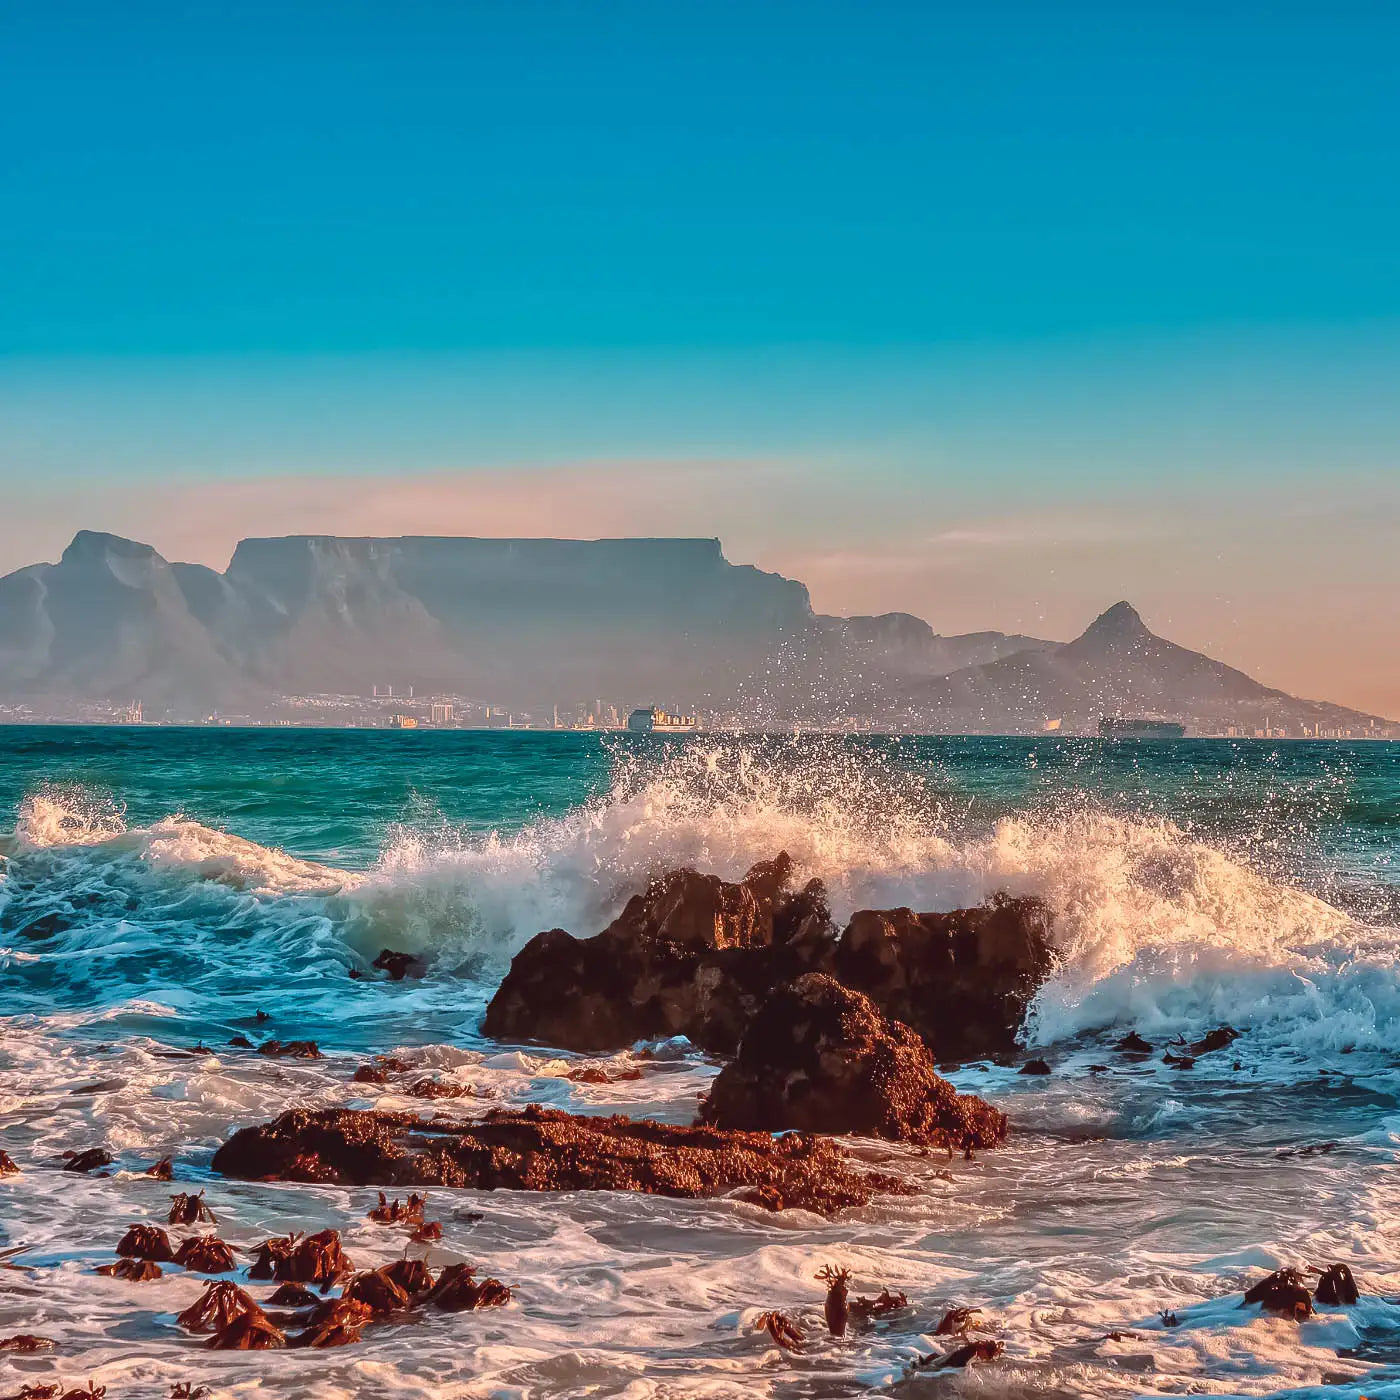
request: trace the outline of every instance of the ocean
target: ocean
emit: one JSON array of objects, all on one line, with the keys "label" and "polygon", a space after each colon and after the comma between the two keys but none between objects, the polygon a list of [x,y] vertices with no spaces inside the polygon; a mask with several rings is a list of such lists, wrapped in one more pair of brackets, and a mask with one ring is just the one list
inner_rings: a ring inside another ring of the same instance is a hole
[{"label": "ocean", "polygon": [[[1375,743],[831,737],[617,736],[566,733],[15,727],[0,729],[0,1142],[23,1170],[0,1181],[0,1250],[23,1245],[0,1269],[0,1337],[33,1332],[58,1341],[50,1353],[0,1353],[0,1394],[47,1382],[105,1385],[108,1400],[165,1396],[181,1381],[221,1396],[333,1397],[1028,1396],[1400,1396],[1400,745]],[[95,1274],[131,1222],[163,1223],[171,1191],[204,1191],[230,1243],[334,1225],[358,1266],[383,1264],[403,1252],[403,1234],[369,1222],[370,1190],[222,1180],[208,1164],[228,1133],[297,1105],[381,1106],[470,1115],[495,1102],[689,1121],[717,1065],[682,1042],[600,1058],[605,1069],[643,1073],[601,1084],[567,1078],[582,1057],[485,1040],[481,1015],[512,954],[542,928],[597,932],[653,874],[683,864],[735,878],[781,848],[827,884],[838,920],[863,907],[959,908],[1002,891],[1040,895],[1053,910],[1057,966],[1027,1018],[1023,1049],[1050,1062],[1048,1077],[985,1061],[949,1073],[1011,1116],[1009,1145],[934,1173],[912,1148],[856,1142],[861,1157],[919,1176],[921,1188],[830,1220],[728,1200],[680,1201],[632,1194],[429,1191],[429,1215],[444,1225],[432,1261],[468,1260],[517,1289],[509,1307],[374,1325],[359,1344],[331,1351],[211,1352],[174,1324],[203,1281],[178,1269],[143,1284]],[[1363,1300],[1298,1323],[1241,1306],[1241,1292],[1267,1269],[1350,1264]],[[909,1309],[837,1341],[821,1328],[822,1265],[850,1268],[855,1292],[904,1291]],[[962,1372],[915,1373],[910,1364],[945,1347],[932,1328],[952,1305],[971,1307],[1004,1355]],[[355,1065],[386,1052],[478,1095],[423,1103],[350,1078]],[[429,975],[397,983],[349,976],[385,946],[424,953]],[[1241,1038],[1183,1070],[1161,1059],[1173,1040],[1230,1024]],[[272,1060],[228,1044],[269,1035],[318,1041],[324,1060]],[[808,1333],[802,1353],[780,1352],[753,1321],[782,1308]],[[61,1171],[61,1152],[101,1146],[116,1157],[106,1176]],[[1153,1042],[1151,1058],[1130,1061],[1112,1047],[1130,1029]],[[162,1156],[175,1158],[174,1186],[140,1175]]]}]

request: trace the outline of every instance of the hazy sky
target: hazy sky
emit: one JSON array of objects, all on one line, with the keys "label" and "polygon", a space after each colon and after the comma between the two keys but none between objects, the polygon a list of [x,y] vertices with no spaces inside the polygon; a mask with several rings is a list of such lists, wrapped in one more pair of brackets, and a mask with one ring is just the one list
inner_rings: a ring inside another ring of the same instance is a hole
[{"label": "hazy sky", "polygon": [[136,534],[172,555],[223,565],[238,535],[300,531],[721,535],[730,557],[803,577],[824,610],[915,610],[944,632],[991,626],[1066,637],[1124,596],[1158,629],[1284,686],[1400,716],[1400,9],[1377,5],[995,5],[767,3],[278,3],[36,4],[7,12],[0,52],[0,570],[57,554],[79,526]]}]

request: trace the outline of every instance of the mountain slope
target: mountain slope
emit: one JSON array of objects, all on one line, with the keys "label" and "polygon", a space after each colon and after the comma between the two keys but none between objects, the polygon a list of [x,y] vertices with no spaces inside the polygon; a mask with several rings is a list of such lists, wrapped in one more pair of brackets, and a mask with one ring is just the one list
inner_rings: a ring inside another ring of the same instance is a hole
[{"label": "mountain slope", "polygon": [[1361,727],[1374,718],[1330,703],[1301,700],[1260,684],[1239,670],[1154,635],[1129,603],[1120,602],[1096,619],[1081,636],[1063,646],[1023,651],[990,663],[966,668],[912,687],[906,698],[909,705],[973,732],[1012,732],[1038,729],[1045,720],[1061,720],[1065,729],[1094,731],[1103,716],[1162,716],[1181,720],[1196,730],[1216,731],[1236,727],[1323,725]]}]

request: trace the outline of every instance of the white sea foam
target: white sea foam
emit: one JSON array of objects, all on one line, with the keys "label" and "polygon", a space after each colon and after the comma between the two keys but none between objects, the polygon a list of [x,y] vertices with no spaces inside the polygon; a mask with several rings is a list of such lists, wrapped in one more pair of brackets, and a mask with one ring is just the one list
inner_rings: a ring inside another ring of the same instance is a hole
[{"label": "white sea foam", "polygon": [[15,835],[23,847],[73,850],[84,859],[133,861],[155,881],[211,882],[287,906],[286,918],[305,921],[307,898],[317,900],[353,946],[370,956],[384,945],[435,952],[445,966],[491,977],[536,931],[557,925],[584,936],[601,928],[648,879],[668,868],[688,864],[735,879],[755,861],[787,849],[802,877],[825,881],[838,920],[865,906],[943,910],[977,903],[998,892],[1042,897],[1055,914],[1056,973],[1037,998],[1026,1031],[1031,1042],[1052,1043],[1091,1029],[1130,1023],[1149,1033],[1187,1033],[1226,1021],[1297,1049],[1388,1046],[1400,1035],[1400,932],[1364,926],[1314,896],[1272,879],[1167,821],[1118,816],[1085,802],[1062,801],[1056,809],[970,824],[958,815],[963,806],[887,756],[882,762],[838,745],[793,753],[740,743],[684,746],[661,762],[622,761],[609,791],[561,816],[542,818],[514,832],[467,833],[447,826],[393,832],[373,868],[362,874],[308,861],[178,815],[129,831],[116,804],[78,789],[46,789],[26,800]]}]

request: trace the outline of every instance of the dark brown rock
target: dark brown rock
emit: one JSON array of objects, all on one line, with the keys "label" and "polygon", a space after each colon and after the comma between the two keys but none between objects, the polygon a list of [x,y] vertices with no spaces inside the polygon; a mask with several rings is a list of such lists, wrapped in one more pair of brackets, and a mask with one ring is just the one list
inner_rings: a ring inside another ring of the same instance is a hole
[{"label": "dark brown rock", "polygon": [[245,1179],[395,1186],[431,1185],[513,1190],[629,1190],[691,1199],[737,1192],[771,1209],[796,1206],[827,1214],[865,1202],[878,1192],[907,1194],[913,1189],[898,1178],[862,1170],[832,1141],[793,1133],[782,1138],[706,1127],[679,1127],[623,1117],[584,1117],[531,1105],[522,1110],[494,1110],[469,1123],[428,1120],[409,1114],[334,1109],[289,1111],[270,1123],[238,1130],[214,1155],[214,1170]]},{"label": "dark brown rock", "polygon": [[296,1241],[293,1247],[273,1261],[274,1277],[279,1281],[328,1284],[354,1269],[351,1261],[342,1248],[339,1232],[333,1229],[327,1229]]},{"label": "dark brown rock", "polygon": [[281,1348],[287,1346],[287,1338],[260,1310],[255,1313],[243,1313],[211,1338],[208,1344],[211,1349],[252,1350]]},{"label": "dark brown rock", "polygon": [[1312,1315],[1312,1296],[1301,1274],[1294,1268],[1286,1268],[1274,1272],[1254,1285],[1244,1293],[1243,1305],[1259,1304],[1263,1310],[1280,1314],[1301,1322]]},{"label": "dark brown rock", "polygon": [[106,1265],[100,1266],[95,1270],[99,1274],[120,1278],[127,1281],[150,1281],[162,1277],[163,1272],[158,1264],[149,1259],[143,1258],[125,1257]]},{"label": "dark brown rock", "polygon": [[410,1295],[397,1282],[387,1269],[381,1268],[356,1275],[347,1282],[341,1296],[363,1304],[374,1314],[384,1315],[409,1307],[411,1303]]},{"label": "dark brown rock", "polygon": [[173,1179],[173,1162],[171,1158],[166,1157],[159,1160],[146,1169],[145,1174],[154,1179],[168,1182]]},{"label": "dark brown rock", "polygon": [[732,1054],[752,1013],[774,986],[816,966],[829,953],[833,935],[819,881],[791,897],[782,891],[792,869],[786,854],[754,867],[739,884],[689,870],[672,871],[629,901],[621,916],[598,936],[581,940],[558,928],[538,935],[520,951],[488,1008],[483,1029],[495,1038],[539,1041],[562,1048],[584,1051],[614,1050],[644,1039],[683,1034],[703,1049]]},{"label": "dark brown rock", "polygon": [[7,1152],[0,1150],[0,1177],[4,1177],[19,1174],[20,1169]]},{"label": "dark brown rock", "polygon": [[116,1252],[119,1256],[165,1262],[173,1260],[175,1256],[173,1247],[166,1231],[157,1226],[143,1225],[132,1225],[116,1246]]},{"label": "dark brown rock", "polygon": [[845,985],[868,995],[885,1014],[914,1028],[939,1060],[960,1060],[1011,1051],[1031,998],[1051,970],[1048,911],[1036,900],[997,898],[982,906],[945,913],[917,914],[908,909],[857,912],[842,935],[827,969]]},{"label": "dark brown rock", "polygon": [[423,1302],[445,1311],[459,1312],[506,1305],[513,1296],[511,1289],[496,1279],[475,1280],[475,1268],[465,1264],[453,1264],[444,1269],[437,1282],[424,1297]]},{"label": "dark brown rock", "polygon": [[198,1223],[217,1223],[216,1217],[204,1202],[204,1190],[197,1193],[179,1193],[172,1197],[167,1219],[170,1224],[186,1225]]},{"label": "dark brown rock", "polygon": [[427,969],[427,962],[417,955],[407,952],[384,948],[373,961],[372,966],[387,973],[391,981],[402,981],[408,976],[421,977]]},{"label": "dark brown rock", "polygon": [[190,1332],[221,1332],[242,1316],[249,1314],[265,1317],[262,1309],[246,1291],[229,1281],[220,1280],[209,1283],[200,1298],[177,1317],[177,1323]]},{"label": "dark brown rock", "polygon": [[308,1040],[281,1041],[276,1039],[270,1039],[257,1047],[257,1053],[265,1056],[277,1058],[319,1059],[323,1057],[316,1042]]},{"label": "dark brown rock", "polygon": [[303,1285],[290,1282],[283,1282],[268,1299],[269,1306],[286,1307],[296,1309],[316,1306],[321,1301],[317,1296]]},{"label": "dark brown rock", "polygon": [[1051,968],[1047,911],[1035,900],[998,898],[981,907],[944,914],[917,914],[907,909],[859,912],[838,942],[820,881],[791,892],[791,861],[785,854],[756,866],[737,884],[690,870],[672,871],[630,901],[619,918],[594,938],[581,939],[559,928],[538,935],[520,951],[488,1008],[483,1028],[488,1035],[588,1052],[620,1049],[640,1039],[682,1035],[711,1053],[733,1054],[751,1017],[773,989],[809,971],[825,971],[870,997],[888,1014],[913,1026],[942,1058],[961,1059],[1010,1051],[1030,999]]},{"label": "dark brown rock", "polygon": [[232,1249],[226,1242],[213,1236],[192,1236],[184,1241],[174,1255],[174,1263],[193,1272],[208,1274],[224,1273],[236,1268],[236,1262]]},{"label": "dark brown rock", "polygon": [[29,1353],[52,1350],[56,1348],[57,1343],[52,1339],[31,1334],[17,1334],[6,1338],[0,1338],[0,1352]]},{"label": "dark brown rock", "polygon": [[1359,1290],[1351,1270],[1346,1264],[1335,1263],[1322,1270],[1315,1292],[1316,1301],[1325,1305],[1350,1306],[1359,1302]]},{"label": "dark brown rock", "polygon": [[702,1108],[702,1120],[719,1127],[746,1130],[851,1133],[949,1148],[992,1147],[1006,1139],[1006,1117],[977,1097],[962,1095],[937,1074],[929,1049],[911,1028],[886,1018],[870,999],[823,974],[809,974],[772,994],[748,1027],[736,1058],[719,1073]]},{"label": "dark brown rock", "polygon": [[111,1164],[115,1159],[107,1149],[99,1147],[79,1152],[64,1152],[64,1170],[79,1173],[86,1173]]},{"label": "dark brown rock", "polygon": [[383,1271],[411,1298],[429,1291],[434,1285],[434,1280],[424,1259],[403,1257],[383,1267]]}]

